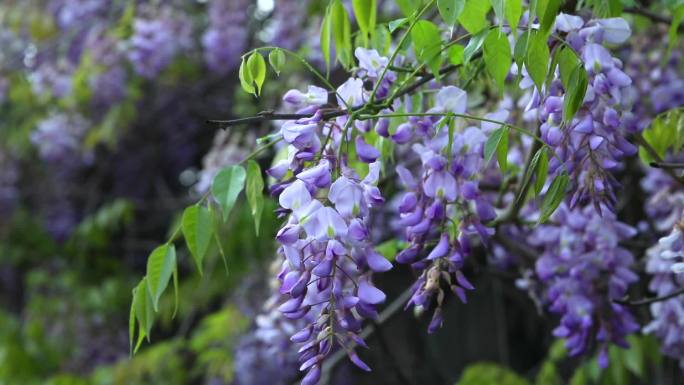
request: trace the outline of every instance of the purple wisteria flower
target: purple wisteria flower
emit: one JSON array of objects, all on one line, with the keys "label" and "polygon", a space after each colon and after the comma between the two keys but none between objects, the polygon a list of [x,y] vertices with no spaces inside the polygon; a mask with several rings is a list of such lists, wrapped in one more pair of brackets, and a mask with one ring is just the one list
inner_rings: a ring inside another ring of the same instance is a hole
[{"label": "purple wisteria flower", "polygon": [[[308,385],[317,383],[320,377],[322,361],[335,349],[345,349],[352,363],[364,370],[370,370],[353,349],[355,345],[366,346],[360,336],[362,320],[377,317],[377,306],[385,301],[386,295],[373,284],[372,273],[388,271],[393,265],[373,248],[369,228],[372,208],[385,202],[377,186],[381,169],[380,152],[363,137],[364,133],[359,122],[347,125],[349,116],[342,116],[332,121],[322,121],[320,108],[328,103],[328,91],[311,85],[306,93],[296,90],[289,90],[284,97],[285,102],[312,117],[281,123],[279,134],[287,145],[287,159],[277,162],[267,172],[277,180],[271,187],[271,193],[279,198],[279,213],[288,219],[275,236],[280,245],[279,252],[283,259],[282,268],[278,276],[281,283],[279,292],[285,297],[278,309],[286,319],[306,320],[302,329],[292,335],[291,340],[300,345],[299,354],[300,370],[306,372],[301,384]],[[353,107],[366,103],[369,92],[363,88],[363,79],[351,77],[337,89],[338,104],[344,109],[346,103]],[[366,163],[368,172],[362,177],[352,168],[346,155],[339,156],[341,146],[355,145],[357,158],[353,161]]]},{"label": "purple wisteria flower", "polygon": [[[536,110],[541,124],[540,130],[542,139],[555,150],[557,156],[550,159],[550,173],[558,173],[565,169],[571,177],[572,185],[571,207],[591,202],[597,210],[607,209],[612,210],[616,199],[614,191],[618,183],[611,172],[620,169],[623,158],[636,154],[637,148],[625,138],[629,135],[637,132],[641,129],[635,125],[632,110],[632,80],[623,70],[622,62],[612,56],[605,45],[623,43],[631,33],[628,23],[621,19],[611,19],[593,20],[585,24],[578,16],[560,15],[556,23],[557,30],[566,34],[566,40],[580,56],[588,73],[588,86],[583,103],[571,122],[563,122],[563,105],[566,95],[561,82],[558,78],[541,92],[534,88],[526,110]],[[524,71],[524,77],[521,87],[529,87],[532,83]]]},{"label": "purple wisteria flower", "polygon": [[602,217],[591,205],[571,210],[563,203],[552,217],[553,224],[538,226],[527,239],[530,244],[543,250],[536,264],[536,274],[545,289],[549,310],[561,316],[560,324],[553,332],[556,337],[565,339],[570,355],[578,355],[586,352],[598,343],[599,365],[604,368],[608,365],[608,345],[613,344],[627,348],[626,336],[640,329],[628,308],[612,301],[626,296],[628,286],[639,279],[632,269],[634,258],[630,251],[620,246],[619,242],[632,237],[636,234],[636,229],[618,221],[610,211],[605,210]]},{"label": "purple wisteria flower", "polygon": [[154,77],[167,67],[181,50],[189,44],[190,38],[190,24],[170,9],[163,8],[155,18],[147,18],[139,17],[134,20],[133,29],[133,34],[130,39],[128,57],[136,73],[141,76],[150,79]]},{"label": "purple wisteria flower", "polygon": [[[477,234],[485,241],[491,233],[483,224],[495,218],[494,208],[479,190],[477,177],[484,165],[483,147],[487,139],[485,132],[477,127],[458,128],[449,138],[448,121],[438,116],[419,117],[413,117],[403,124],[406,133],[399,137],[400,127],[392,138],[396,143],[401,144],[412,142],[411,147],[422,162],[418,177],[402,166],[397,167],[400,180],[406,190],[399,204],[400,225],[405,227],[405,237],[409,245],[396,256],[397,262],[409,264],[422,273],[412,287],[413,295],[407,305],[422,309],[435,308],[429,330],[433,331],[442,325],[442,305],[445,297],[444,284],[462,300],[466,302],[466,291],[475,289],[462,272],[465,260],[471,249],[470,235]],[[452,85],[440,89],[435,96],[434,105],[429,111],[433,113],[464,114],[467,106],[466,92]]]}]

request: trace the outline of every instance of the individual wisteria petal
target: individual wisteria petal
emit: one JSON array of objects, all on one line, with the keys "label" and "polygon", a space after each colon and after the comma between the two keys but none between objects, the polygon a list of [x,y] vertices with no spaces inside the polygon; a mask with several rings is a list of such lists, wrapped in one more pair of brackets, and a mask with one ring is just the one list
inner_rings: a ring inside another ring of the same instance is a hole
[{"label": "individual wisteria petal", "polygon": [[337,96],[338,104],[342,107],[348,106],[353,107],[359,107],[365,102],[363,84],[363,80],[356,78],[350,78],[337,89]]},{"label": "individual wisteria petal", "polygon": [[441,236],[439,241],[435,247],[431,251],[427,258],[429,260],[433,260],[445,256],[448,251],[449,247],[449,237],[446,233]]},{"label": "individual wisteria petal", "polygon": [[373,304],[371,305],[379,304],[385,301],[386,295],[380,290],[371,284],[365,281],[359,282],[358,292],[358,296],[360,300],[367,304]]},{"label": "individual wisteria petal", "polygon": [[456,114],[462,114],[465,112],[467,105],[467,93],[463,90],[454,86],[446,86],[439,90],[436,96],[435,106],[430,110],[434,112],[450,112]]},{"label": "individual wisteria petal", "polygon": [[356,366],[365,371],[370,372],[371,368],[364,362],[359,358],[355,351],[354,352],[353,350],[348,352],[348,355],[350,359]]},{"label": "individual wisteria petal", "polygon": [[366,49],[362,47],[357,47],[355,50],[355,55],[359,63],[359,67],[364,71],[366,75],[373,78],[377,78],[383,70],[389,63],[389,58],[380,56],[376,49]]},{"label": "individual wisteria petal", "polygon": [[597,73],[603,70],[610,69],[614,65],[612,56],[606,48],[599,44],[593,43],[587,44],[582,53],[582,58],[584,63],[585,69],[589,72]]},{"label": "individual wisteria petal", "polygon": [[388,271],[392,269],[392,264],[386,258],[375,251],[371,250],[366,255],[366,260],[368,264],[372,271],[377,272],[384,272]]},{"label": "individual wisteria petal", "polygon": [[580,16],[566,14],[561,12],[557,16],[555,22],[556,29],[566,33],[571,31],[580,29],[584,24],[583,20]]},{"label": "individual wisteria petal", "polygon": [[312,235],[319,240],[331,239],[337,237],[343,237],[347,235],[348,227],[346,223],[335,209],[328,207],[323,207],[318,210],[314,214],[317,220],[317,224]]},{"label": "individual wisteria petal", "polygon": [[349,217],[355,216],[361,213],[365,213],[367,209],[363,193],[363,188],[357,183],[343,176],[334,181],[331,186],[328,195],[328,199],[334,204],[336,209],[342,216]]},{"label": "individual wisteria petal", "polygon": [[328,160],[324,159],[316,166],[305,170],[296,175],[298,179],[303,181],[308,184],[313,185],[319,188],[325,188],[330,184],[331,180],[331,175],[330,164]]},{"label": "individual wisteria petal", "polygon": [[313,365],[315,366],[311,367],[305,376],[302,380],[301,385],[314,385],[318,383],[320,379],[321,375],[321,369],[319,365]]},{"label": "individual wisteria petal", "polygon": [[380,156],[380,152],[373,146],[365,142],[359,134],[355,140],[357,155],[362,162],[368,163],[372,163],[376,161]]},{"label": "individual wisteria petal", "polygon": [[328,92],[324,89],[316,86],[310,85],[306,94],[296,89],[289,90],[283,97],[284,101],[297,107],[301,107],[306,105],[313,106],[317,106],[326,104],[328,100]]},{"label": "individual wisteria petal", "polygon": [[426,196],[433,198],[444,199],[450,202],[456,199],[458,191],[458,187],[455,179],[453,175],[446,171],[437,171],[430,174],[426,180],[423,187]]},{"label": "individual wisteria petal", "polygon": [[607,43],[616,44],[624,43],[631,35],[631,28],[625,19],[621,18],[609,18],[607,19],[598,19],[597,24],[601,27],[602,33],[602,37]]},{"label": "individual wisteria petal", "polygon": [[296,210],[309,204],[312,199],[311,195],[304,182],[300,180],[296,180],[283,190],[278,199],[281,207],[292,210]]}]

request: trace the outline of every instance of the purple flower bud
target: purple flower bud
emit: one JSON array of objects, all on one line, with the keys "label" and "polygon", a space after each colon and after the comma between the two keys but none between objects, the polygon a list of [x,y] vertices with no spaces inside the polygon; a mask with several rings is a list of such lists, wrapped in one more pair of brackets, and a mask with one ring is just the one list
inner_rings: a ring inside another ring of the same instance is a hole
[{"label": "purple flower bud", "polygon": [[354,219],[350,220],[349,229],[349,236],[356,241],[360,241],[364,240],[368,238],[368,231],[366,227],[360,219]]},{"label": "purple flower bud", "polygon": [[301,304],[302,304],[304,297],[294,297],[285,302],[278,307],[278,310],[283,313],[290,313],[295,312],[299,309]]},{"label": "purple flower bud", "polygon": [[392,265],[385,257],[374,251],[370,251],[370,252],[366,254],[366,260],[371,270],[375,272],[384,272],[392,269]]},{"label": "purple flower bud", "polygon": [[366,163],[372,163],[376,161],[380,156],[380,152],[374,147],[366,143],[360,135],[357,136],[355,141],[357,154],[360,160]]},{"label": "purple flower bud", "polygon": [[321,376],[321,372],[320,365],[313,365],[315,366],[311,367],[306,375],[302,380],[301,385],[316,385],[319,381]]},{"label": "purple flower bud", "polygon": [[369,372],[371,371],[370,367],[361,360],[358,356],[355,351],[351,350],[347,352],[350,359],[356,366],[365,371]]},{"label": "purple flower bud", "polygon": [[287,91],[283,97],[283,101],[290,104],[297,106],[302,105],[304,102],[306,98],[305,94],[304,94],[298,90],[294,89],[290,89],[292,90]]},{"label": "purple flower bud", "polygon": [[432,260],[443,257],[448,252],[449,248],[449,237],[447,233],[443,233],[440,238],[438,243],[429,254],[427,257],[428,260]]},{"label": "purple flower bud", "polygon": [[308,340],[312,334],[313,329],[311,325],[308,326],[302,329],[290,337],[290,341],[297,343],[302,343]]},{"label": "purple flower bud", "polygon": [[413,263],[416,259],[421,248],[417,245],[412,245],[398,253],[396,257],[397,262],[404,264]]},{"label": "purple flower bud", "polygon": [[407,143],[412,139],[413,135],[413,126],[409,123],[401,123],[396,129],[395,133],[391,137],[394,142],[398,144],[403,144]]},{"label": "purple flower bud", "polygon": [[389,131],[389,127],[390,123],[389,119],[385,118],[380,118],[376,124],[374,129],[377,134],[381,136],[386,138],[390,136]]},{"label": "purple flower bud", "polygon": [[330,259],[326,258],[319,263],[313,268],[312,273],[317,276],[320,277],[327,277],[331,274],[333,266],[333,261]]},{"label": "purple flower bud", "polygon": [[433,316],[430,323],[428,327],[428,333],[431,334],[435,332],[438,329],[442,327],[443,321],[442,309],[439,307],[434,310]]},{"label": "purple flower bud", "polygon": [[435,200],[428,208],[425,213],[427,217],[428,218],[434,221],[438,221],[442,219],[444,217],[445,213],[445,208],[444,203],[443,205],[441,201]]},{"label": "purple flower bud", "polygon": [[399,207],[399,212],[402,214],[407,213],[412,211],[416,208],[417,202],[417,198],[415,193],[411,192],[408,192],[403,195]]},{"label": "purple flower bud", "polygon": [[289,169],[289,165],[287,161],[280,161],[272,167],[268,169],[267,169],[266,173],[270,176],[277,180],[279,180],[283,178]]},{"label": "purple flower bud", "polygon": [[384,302],[386,298],[385,294],[380,290],[375,287],[367,281],[363,281],[359,283],[358,292],[358,296],[363,303],[374,305]]},{"label": "purple flower bud", "polygon": [[291,245],[299,239],[299,235],[301,231],[301,226],[292,224],[285,226],[278,231],[276,238],[281,244]]},{"label": "purple flower bud", "polygon": [[301,180],[310,185],[313,185],[319,188],[325,188],[331,183],[330,163],[324,159],[316,166],[305,170],[297,174],[297,178]]}]

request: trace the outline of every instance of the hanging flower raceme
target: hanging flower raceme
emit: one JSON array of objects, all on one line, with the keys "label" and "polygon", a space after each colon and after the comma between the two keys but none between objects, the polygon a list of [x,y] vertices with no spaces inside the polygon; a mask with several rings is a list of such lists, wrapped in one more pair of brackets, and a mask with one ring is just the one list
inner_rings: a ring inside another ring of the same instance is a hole
[{"label": "hanging flower raceme", "polygon": [[638,330],[639,326],[628,308],[612,301],[624,297],[630,284],[636,282],[638,278],[632,270],[634,259],[630,251],[620,246],[619,242],[636,235],[636,230],[618,221],[612,213],[605,211],[601,217],[591,205],[571,210],[563,203],[552,218],[553,224],[538,226],[528,238],[529,243],[543,250],[541,256],[536,263],[536,273],[545,288],[549,309],[561,316],[560,324],[554,331],[554,335],[565,339],[570,355],[578,355],[586,352],[597,343],[599,348],[599,364],[605,368],[608,364],[608,345],[613,344],[627,348],[626,336]]},{"label": "hanging flower raceme", "polygon": [[[429,331],[435,331],[442,323],[442,306],[445,295],[443,283],[465,303],[466,291],[475,289],[462,272],[464,261],[471,249],[469,235],[475,233],[486,239],[490,232],[481,224],[495,218],[495,212],[490,203],[480,194],[477,176],[484,165],[483,147],[487,137],[479,127],[469,127],[458,131],[449,128],[451,118],[429,116],[422,118],[413,118],[398,127],[392,138],[397,144],[412,143],[412,148],[422,161],[418,179],[406,168],[398,166],[397,170],[402,184],[406,190],[399,205],[400,225],[406,227],[405,236],[408,246],[397,255],[397,262],[409,264],[421,274],[412,287],[413,295],[407,305],[426,309],[435,307]],[[436,114],[465,114],[467,99],[466,91],[448,85],[437,92],[434,105],[428,112]]]},{"label": "hanging flower raceme", "polygon": [[[385,202],[377,186],[381,167],[379,150],[364,140],[362,125],[349,120],[351,116],[342,116],[333,121],[324,121],[321,107],[328,102],[327,90],[311,86],[306,93],[295,90],[286,93],[284,101],[298,108],[299,113],[311,114],[311,117],[283,123],[279,133],[287,144],[288,158],[277,163],[267,172],[277,180],[270,190],[279,197],[280,213],[287,216],[287,220],[276,236],[280,245],[279,253],[283,258],[282,270],[278,276],[281,282],[279,292],[288,298],[278,308],[286,318],[309,320],[304,328],[293,335],[292,341],[300,344],[300,370],[307,372],[302,384],[316,384],[320,378],[322,362],[328,354],[338,347],[346,350],[352,362],[362,369],[371,370],[353,350],[356,345],[366,346],[360,335],[363,319],[377,317],[377,306],[385,301],[385,294],[373,285],[371,273],[391,270],[392,264],[373,249],[369,233],[370,209]],[[359,106],[368,99],[369,91],[363,89],[363,81],[358,78],[351,78],[337,89],[340,105]],[[368,172],[363,178],[351,167],[351,163],[367,165]],[[356,159],[350,159],[339,150],[352,145],[356,148]]]},{"label": "hanging flower raceme", "polygon": [[[648,288],[660,298],[671,294],[684,286],[684,234],[683,225],[680,220],[674,227],[671,233],[661,238],[658,243],[647,251],[648,258],[646,267],[646,271],[653,276]],[[645,332],[654,334],[661,342],[661,349],[666,355],[679,360],[680,366],[684,367],[684,338],[682,338],[681,329],[684,325],[684,302],[680,295],[673,298],[651,304],[650,308],[653,319],[644,329]]]},{"label": "hanging flower raceme", "polygon": [[[570,174],[572,182],[571,207],[589,202],[599,211],[605,208],[612,210],[616,199],[614,190],[618,183],[612,172],[620,168],[623,158],[636,154],[637,148],[627,140],[626,136],[639,131],[632,114],[631,79],[622,69],[622,63],[609,52],[605,45],[622,43],[628,38],[631,32],[628,24],[621,18],[593,20],[585,24],[581,17],[562,14],[556,20],[556,32],[565,34],[565,40],[582,61],[588,77],[588,83],[583,102],[571,121],[563,122],[564,99],[571,97],[564,88],[558,71],[556,78],[541,94],[535,89],[528,108],[538,108],[538,116],[541,122],[541,136],[545,143],[554,148],[557,157],[550,159],[550,172],[561,172],[564,168]],[[522,87],[532,85],[531,79],[521,82]]]}]

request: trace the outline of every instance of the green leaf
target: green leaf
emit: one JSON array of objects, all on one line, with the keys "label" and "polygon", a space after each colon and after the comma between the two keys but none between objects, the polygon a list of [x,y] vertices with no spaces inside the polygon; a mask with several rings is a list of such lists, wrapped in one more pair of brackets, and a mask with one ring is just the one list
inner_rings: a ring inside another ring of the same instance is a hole
[{"label": "green leaf", "polygon": [[[514,54],[513,56],[518,68],[522,68],[522,66],[526,56],[528,47],[528,41],[530,33],[527,29],[520,37],[516,42],[514,49]],[[521,71],[519,71],[519,76],[521,76]]]},{"label": "green leaf", "polygon": [[536,32],[528,38],[529,45],[524,62],[526,68],[533,81],[539,90],[541,91],[547,76],[550,58],[550,54],[546,36],[538,32]]},{"label": "green leaf", "polygon": [[402,26],[407,23],[409,19],[407,18],[399,18],[401,19],[396,19],[389,22],[388,26],[390,33],[392,33]]},{"label": "green leaf", "polygon": [[499,31],[499,33],[495,32],[488,35],[484,42],[484,59],[487,71],[489,74],[495,81],[500,92],[503,93],[505,80],[510,68],[512,58],[511,51],[507,35]]},{"label": "green leaf", "polygon": [[508,136],[509,130],[508,126],[501,126],[501,127],[492,132],[492,133],[487,140],[484,147],[485,163],[488,164],[491,160],[494,154],[496,152],[499,163],[500,167],[504,172],[506,165],[505,154],[502,160],[502,153],[507,153],[508,145]]},{"label": "green leaf", "polygon": [[257,94],[253,84],[253,80],[251,76],[251,73],[247,67],[247,62],[243,56],[239,70],[239,78],[242,89],[246,92],[252,94]]},{"label": "green leaf", "polygon": [[350,68],[353,64],[352,52],[351,27],[349,16],[344,6],[340,0],[333,0],[331,7],[331,19],[330,23],[333,39],[335,43],[335,47],[337,58],[342,65],[346,68]]},{"label": "green leaf", "polygon": [[129,314],[129,354],[132,355],[133,353],[133,342],[135,338],[135,326],[136,319],[135,308],[136,288],[132,292],[132,297],[130,309]]},{"label": "green leaf", "polygon": [[256,236],[258,236],[259,232],[260,222],[264,204],[263,194],[264,184],[260,167],[256,161],[251,160],[248,162],[247,171],[246,194],[254,220]]},{"label": "green leaf", "polygon": [[285,63],[286,59],[284,52],[280,48],[275,48],[269,52],[269,63],[273,69],[278,76]]},{"label": "green leaf", "polygon": [[465,5],[458,19],[460,23],[469,33],[474,34],[480,31],[488,25],[488,22],[486,16],[491,6],[489,2],[485,0],[466,0]]},{"label": "green leaf", "polygon": [[380,54],[384,56],[388,55],[391,47],[391,35],[387,28],[384,24],[381,24],[376,27],[374,34],[372,36],[371,47],[377,50]]},{"label": "green leaf", "polygon": [[254,51],[247,60],[247,68],[250,74],[250,78],[254,83],[256,92],[255,95],[259,96],[266,77],[266,64],[264,59],[262,55],[258,52]]},{"label": "green leaf", "polygon": [[566,47],[562,47],[557,55],[558,57],[558,62],[560,73],[561,81],[563,86],[567,91],[568,87],[572,73],[578,65],[581,65],[581,62],[572,49]]},{"label": "green leaf", "polygon": [[391,262],[395,260],[397,253],[405,247],[405,242],[400,241],[396,239],[391,239],[376,246],[375,250],[384,257]]},{"label": "green leaf", "polygon": [[321,50],[326,66],[326,74],[328,74],[330,69],[330,65],[331,57],[330,59],[331,31],[331,7],[329,6],[326,10],[325,14],[322,21],[320,32],[320,44]]},{"label": "green leaf", "polygon": [[439,29],[434,23],[426,20],[419,20],[413,27],[410,33],[416,55],[420,61],[428,65],[428,66],[436,77],[438,77],[442,59],[440,54],[441,50],[441,41],[442,41]]},{"label": "green leaf", "polygon": [[[154,322],[154,310],[151,298],[148,292],[147,283],[147,279],[145,276],[134,290],[134,298],[135,316],[138,322],[139,330],[139,339],[146,337],[149,342],[150,333]],[[137,346],[135,350],[137,350]]]},{"label": "green leaf", "polygon": [[517,28],[519,24],[519,21],[522,15],[522,7],[521,0],[505,0],[505,5],[504,10],[505,16],[512,31],[514,32],[513,36],[517,36]]},{"label": "green leaf", "polygon": [[177,264],[176,264],[173,271],[173,275],[174,297],[174,310],[172,316],[172,320],[176,315],[178,310],[179,304],[179,285],[178,272],[178,268]]},{"label": "green leaf", "polygon": [[207,208],[198,205],[194,205],[185,209],[182,218],[182,229],[185,240],[200,274],[203,275],[203,260],[210,246],[214,230],[210,212]]},{"label": "green leaf", "polygon": [[147,263],[147,270],[146,274],[147,280],[147,287],[152,300],[154,310],[158,312],[158,306],[159,300],[162,294],[167,287],[176,265],[176,254],[174,245],[165,244],[154,249],[148,258]]},{"label": "green leaf", "polygon": [[546,180],[548,176],[548,152],[546,148],[542,148],[538,151],[539,157],[536,169],[536,177],[534,189],[536,195],[540,194],[545,184]]},{"label": "green leaf", "polygon": [[[644,139],[653,149],[660,158],[665,158],[668,151],[679,152],[684,144],[684,109],[674,109],[658,115],[644,131],[642,135]],[[640,151],[640,157],[646,162],[654,161],[643,148]]]},{"label": "green leaf", "polygon": [[540,30],[542,34],[546,37],[549,33],[554,23],[562,2],[561,0],[539,0],[537,4],[537,14],[540,20]]},{"label": "green leaf", "polygon": [[464,60],[464,48],[463,46],[458,44],[453,44],[455,45],[450,46],[447,52],[447,55],[451,64],[455,65],[459,65],[463,64]]},{"label": "green leaf", "polygon": [[438,10],[441,16],[444,21],[448,26],[453,27],[456,23],[465,6],[465,0],[437,0],[437,4]]},{"label": "green leaf", "polygon": [[396,0],[396,2],[402,12],[405,16],[411,16],[415,11],[415,10],[419,8],[423,1],[421,0]]},{"label": "green leaf", "polygon": [[630,347],[622,352],[622,360],[626,368],[635,375],[642,379],[644,378],[646,362],[642,345],[641,339],[633,335],[627,337]]},{"label": "green leaf", "polygon": [[489,0],[490,4],[494,11],[495,15],[499,21],[499,27],[502,27],[505,16],[505,0]]},{"label": "green leaf", "polygon": [[503,127],[505,131],[502,136],[496,149],[497,156],[497,160],[502,174],[506,173],[507,166],[508,144],[509,140],[508,136],[509,130],[508,126]]},{"label": "green leaf", "polygon": [[224,221],[227,219],[236,201],[238,196],[244,187],[246,174],[244,168],[237,165],[235,165],[222,169],[214,178],[211,189],[213,195],[222,208]]},{"label": "green leaf", "polygon": [[352,5],[357,22],[364,37],[364,41],[367,43],[375,28],[377,7],[376,0],[352,0]]},{"label": "green leaf", "polygon": [[672,21],[668,33],[668,43],[667,54],[664,59],[665,60],[669,59],[671,51],[676,45],[679,38],[679,34],[678,31],[681,24],[684,19],[684,2],[675,7],[672,11]]},{"label": "green leaf", "polygon": [[480,362],[467,366],[463,371],[463,373],[456,385],[529,385],[529,382],[511,370],[505,367],[495,363]]},{"label": "green leaf", "polygon": [[477,52],[482,46],[486,38],[490,32],[490,29],[485,29],[472,36],[464,50],[464,57],[465,63],[468,63],[471,59]]},{"label": "green leaf", "polygon": [[569,180],[568,176],[564,171],[561,174],[554,178],[544,198],[541,208],[541,212],[538,224],[546,222],[555,211],[562,201],[564,199],[566,190]]},{"label": "green leaf", "polygon": [[[536,151],[531,160],[523,178],[523,188],[519,191],[526,191],[529,183],[531,182],[533,175],[539,176],[540,167],[548,167],[547,163],[542,166],[540,164],[541,161],[548,162],[546,153],[546,149],[543,147]],[[545,179],[541,181],[542,188],[546,177],[546,171],[544,171],[543,178]],[[519,196],[516,198],[520,201],[525,197]],[[535,184],[535,194],[538,195],[538,193],[536,190],[537,184]],[[539,181],[539,178],[536,180]]]},{"label": "green leaf", "polygon": [[568,82],[568,87],[566,95],[564,99],[563,118],[565,122],[570,122],[583,103],[588,85],[588,75],[583,65],[578,64],[573,71]]}]

